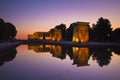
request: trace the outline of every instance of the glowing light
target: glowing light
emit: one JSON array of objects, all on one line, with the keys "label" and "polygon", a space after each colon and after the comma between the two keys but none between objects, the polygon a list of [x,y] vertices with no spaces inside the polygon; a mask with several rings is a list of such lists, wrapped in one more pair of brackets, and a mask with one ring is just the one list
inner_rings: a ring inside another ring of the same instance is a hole
[{"label": "glowing light", "polygon": [[79,42],[79,39],[77,38],[76,37],[75,42]]}]

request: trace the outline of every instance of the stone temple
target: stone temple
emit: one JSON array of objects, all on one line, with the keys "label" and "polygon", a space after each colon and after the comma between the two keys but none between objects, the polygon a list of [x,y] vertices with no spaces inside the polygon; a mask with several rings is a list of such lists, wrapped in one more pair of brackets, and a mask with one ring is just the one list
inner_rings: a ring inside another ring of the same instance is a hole
[{"label": "stone temple", "polygon": [[74,28],[73,29],[73,40],[71,41],[75,42],[78,42],[85,43],[89,41],[89,31],[88,30],[89,26],[89,22],[78,22],[75,24],[73,24]]},{"label": "stone temple", "polygon": [[[87,43],[89,40],[89,29],[88,31],[89,27],[89,22],[78,22],[70,24],[73,26],[73,32],[72,41],[74,42]],[[47,32],[35,32],[34,34],[30,35],[28,35],[28,39],[32,39],[45,40],[60,41],[62,40],[62,31],[59,29],[54,28],[54,29],[51,30]]]}]

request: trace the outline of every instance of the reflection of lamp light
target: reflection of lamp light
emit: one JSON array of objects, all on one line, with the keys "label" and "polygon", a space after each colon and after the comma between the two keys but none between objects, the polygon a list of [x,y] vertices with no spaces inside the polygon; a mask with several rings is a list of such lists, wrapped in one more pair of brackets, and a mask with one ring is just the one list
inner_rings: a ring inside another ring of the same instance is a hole
[{"label": "reflection of lamp light", "polygon": [[73,47],[74,52],[75,51],[78,51],[80,49],[77,47]]},{"label": "reflection of lamp light", "polygon": [[52,44],[52,50],[56,49],[55,48],[54,44],[53,46]]}]

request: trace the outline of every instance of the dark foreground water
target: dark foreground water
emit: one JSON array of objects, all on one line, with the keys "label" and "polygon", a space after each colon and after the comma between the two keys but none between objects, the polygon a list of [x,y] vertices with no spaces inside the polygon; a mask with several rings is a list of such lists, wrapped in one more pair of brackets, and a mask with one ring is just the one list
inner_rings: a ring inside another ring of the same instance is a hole
[{"label": "dark foreground water", "polygon": [[1,51],[0,54],[0,80],[120,80],[120,48],[106,48],[100,47],[102,48],[93,47],[89,48],[85,47],[71,47],[65,46],[45,45],[35,45],[37,46],[31,45],[21,45],[16,48],[11,49],[6,51]]}]

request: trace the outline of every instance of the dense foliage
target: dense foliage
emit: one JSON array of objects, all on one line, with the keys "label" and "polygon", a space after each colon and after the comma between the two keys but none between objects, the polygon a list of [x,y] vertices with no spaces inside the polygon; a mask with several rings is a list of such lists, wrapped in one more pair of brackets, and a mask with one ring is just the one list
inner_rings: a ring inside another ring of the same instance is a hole
[{"label": "dense foliage", "polygon": [[2,19],[0,19],[0,41],[6,41],[15,39],[15,38],[17,31],[15,27],[12,23],[7,22],[7,23]]}]

